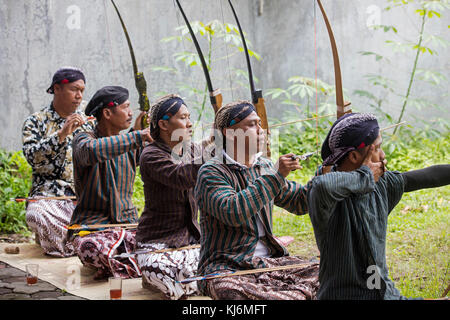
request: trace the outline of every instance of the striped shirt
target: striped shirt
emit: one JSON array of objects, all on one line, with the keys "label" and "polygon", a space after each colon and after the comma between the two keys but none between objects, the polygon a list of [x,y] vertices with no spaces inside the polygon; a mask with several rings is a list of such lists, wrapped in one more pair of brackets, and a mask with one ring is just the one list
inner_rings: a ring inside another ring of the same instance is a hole
[{"label": "striped shirt", "polygon": [[308,193],[309,212],[320,254],[320,264],[319,281],[321,286],[317,295],[318,299],[349,299],[353,300],[380,299],[401,299],[400,293],[389,278],[385,252],[388,215],[400,200],[404,189],[404,181],[402,175],[397,172],[386,172],[376,184],[368,166],[362,166],[358,169],[350,172],[340,172],[336,171],[314,178]]},{"label": "striped shirt", "polygon": [[[200,258],[198,270],[198,274],[206,274],[219,270],[235,270],[265,267],[264,262],[260,259],[253,260],[254,254],[258,241],[262,241],[272,257],[279,257],[288,255],[287,249],[278,243],[273,236],[272,219],[272,209],[274,204],[296,214],[301,215],[307,213],[306,188],[294,182],[287,180],[276,171],[271,161],[265,158],[261,157],[249,168],[234,164],[230,164],[220,158],[216,157],[207,162],[200,168],[195,189],[195,194],[200,211],[201,243]],[[262,223],[264,230],[264,236],[260,237],[258,230],[258,217]],[[198,285],[204,289],[204,284],[202,280]]]},{"label": "striped shirt", "polygon": [[197,206],[193,193],[198,171],[203,162],[201,146],[197,144],[191,144],[191,154],[186,153],[183,158],[177,159],[172,156],[172,151],[168,145],[161,140],[156,140],[145,147],[140,158],[140,165],[141,177],[144,184],[145,208],[140,218],[136,238],[137,242],[144,243],[164,243],[172,247],[179,247],[194,243],[199,243],[200,233],[197,217]]},{"label": "striped shirt", "polygon": [[138,223],[138,213],[132,201],[133,186],[140,154],[143,143],[140,131],[134,131],[124,134],[106,137],[101,137],[96,128],[95,131],[81,133],[75,136],[73,143],[73,156],[75,187],[77,198],[77,203],[72,217],[71,224],[96,224],[119,223]]}]

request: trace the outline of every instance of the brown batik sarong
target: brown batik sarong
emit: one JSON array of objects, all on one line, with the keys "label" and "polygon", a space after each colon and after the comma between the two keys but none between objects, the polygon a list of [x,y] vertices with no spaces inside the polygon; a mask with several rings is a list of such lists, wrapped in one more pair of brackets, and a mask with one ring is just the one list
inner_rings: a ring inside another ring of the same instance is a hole
[{"label": "brown batik sarong", "polygon": [[[181,280],[195,276],[199,260],[199,248],[193,248],[167,252],[157,253],[139,254],[137,258],[139,267],[142,273],[143,283],[151,288],[162,292],[167,299],[177,300],[186,298],[192,295],[200,295],[196,282],[184,283],[176,282]],[[153,244],[138,244],[140,250],[159,250],[167,248],[167,245],[162,243],[155,243]]]},{"label": "brown batik sarong", "polygon": [[247,275],[226,277],[207,280],[207,290],[210,297],[216,300],[310,300],[314,299],[319,288],[318,274],[319,270],[319,262],[309,262],[298,257],[292,257],[288,256],[277,258],[255,258],[258,259],[263,259],[268,267],[273,267],[294,264],[307,263],[307,265],[293,269],[259,273]]},{"label": "brown batik sarong", "polygon": [[136,278],[141,276],[140,270],[134,257],[122,258],[113,258],[113,256],[123,253],[130,253],[135,251],[135,230],[131,231],[119,228],[114,228],[90,234],[82,237],[78,236],[72,241],[77,255],[80,259],[83,265],[97,269],[97,273],[93,278],[100,279],[105,278],[110,276],[119,277],[126,279],[131,278]]},{"label": "brown batik sarong", "polygon": [[26,211],[26,221],[28,226],[36,236],[38,242],[46,254],[57,257],[68,257],[74,255],[74,249],[71,243],[66,240],[68,231],[66,227],[69,224],[75,207],[72,201],[68,200],[41,200],[33,202],[29,202]]}]

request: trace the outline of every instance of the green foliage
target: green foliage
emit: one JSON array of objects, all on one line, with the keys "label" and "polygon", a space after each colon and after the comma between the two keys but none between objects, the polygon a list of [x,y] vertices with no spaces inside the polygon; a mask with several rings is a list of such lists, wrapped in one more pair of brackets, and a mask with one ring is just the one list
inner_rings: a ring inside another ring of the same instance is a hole
[{"label": "green foliage", "polygon": [[145,206],[145,198],[144,194],[143,181],[142,182],[139,166],[137,169],[135,181],[133,189],[133,195],[132,199],[133,203],[137,209],[138,211],[139,216],[141,215],[143,210]]},{"label": "green foliage", "polygon": [[[441,37],[431,34],[427,34],[426,26],[442,17],[444,13],[450,9],[450,1],[446,0],[421,1],[387,0],[387,5],[383,10],[387,12],[397,10],[399,14],[404,14],[405,9],[412,8],[418,17],[417,23],[418,37],[412,40],[406,38],[405,33],[409,31],[395,26],[380,25],[372,26],[373,30],[383,31],[386,37],[394,37],[385,40],[385,45],[391,49],[392,55],[400,53],[402,58],[410,60],[412,68],[408,76],[409,80],[407,84],[402,83],[391,77],[403,73],[401,72],[391,73],[387,70],[397,70],[395,63],[395,57],[387,57],[375,52],[369,51],[359,52],[365,57],[375,57],[375,62],[379,64],[383,74],[389,74],[388,78],[381,75],[365,75],[369,83],[368,87],[377,92],[377,95],[370,91],[358,89],[353,93],[367,99],[368,103],[381,118],[389,123],[401,122],[408,109],[413,108],[419,110],[430,109],[443,110],[447,107],[431,102],[429,97],[420,96],[424,83],[444,90],[448,85],[448,78],[439,70],[434,70],[420,68],[421,56],[428,54],[437,57],[439,49],[446,49],[449,42]],[[388,98],[392,96],[402,99],[400,114],[395,121],[390,112],[392,103]],[[433,127],[441,132],[448,130],[448,120],[440,119],[438,127]],[[431,119],[426,115],[415,119],[427,126],[437,119]],[[395,128],[394,134],[400,129]],[[407,89],[403,94],[405,84]],[[446,99],[441,99],[444,104]]]},{"label": "green foliage", "polygon": [[[390,215],[388,223],[387,243],[386,254],[391,277],[402,294],[409,297],[439,298],[447,286],[450,280],[449,266],[450,256],[450,240],[447,235],[450,227],[450,221],[448,213],[450,209],[450,185],[442,188],[421,190],[404,194],[402,199]],[[383,134],[383,142],[382,147],[386,154],[388,170],[404,171],[418,169],[437,164],[448,163],[448,153],[450,149],[450,132],[448,131],[433,140],[424,132],[408,135],[404,133],[404,140],[387,132]],[[319,254],[315,240],[313,229],[308,215],[297,216],[275,207],[274,218],[274,234],[278,236],[290,235],[296,239],[289,247],[290,254],[310,258]],[[280,149],[285,152],[291,150],[311,150],[314,146],[314,128],[300,132],[291,131],[280,136]],[[302,163],[303,169],[289,174],[288,179],[304,184],[308,183],[321,160],[317,157]],[[294,141],[300,141],[297,146]]]},{"label": "green foliage", "polygon": [[0,149],[0,232],[11,233],[28,233],[25,217],[25,205],[22,203],[16,203],[13,199],[16,197],[25,197],[27,196],[31,186],[31,168],[28,164],[20,151],[12,153]]},{"label": "green foliage", "polygon": [[[244,49],[238,27],[230,23],[222,22],[218,20],[214,20],[207,22],[195,21],[191,22],[191,27],[201,47],[208,70],[211,71],[217,63],[223,60],[227,61],[233,56],[239,54],[243,54]],[[197,115],[196,123],[200,123],[200,121],[212,122],[214,117],[213,109],[209,106],[209,93],[203,76],[200,83],[194,83],[191,76],[188,81],[184,80],[175,84],[176,89],[170,89],[186,97],[187,102]],[[185,68],[202,68],[200,58],[193,44],[192,38],[186,25],[182,25],[175,29],[179,35],[167,37],[161,40],[162,43],[181,42],[183,46],[183,51],[174,53],[173,57],[175,62],[182,62]],[[248,74],[247,70],[235,68],[229,68],[229,78],[233,80],[233,86],[239,87],[248,86]],[[171,75],[177,75],[181,71],[176,68],[163,66],[155,66],[151,69],[154,71],[167,73]],[[251,50],[251,43],[246,39],[250,58],[260,60],[261,58],[257,52]],[[211,72],[210,76],[214,86],[214,77],[218,74]],[[222,92],[231,90],[234,88],[221,88]],[[166,94],[169,92],[159,92],[158,94]],[[212,89],[219,89],[216,86]],[[257,82],[257,78],[253,79]]]}]

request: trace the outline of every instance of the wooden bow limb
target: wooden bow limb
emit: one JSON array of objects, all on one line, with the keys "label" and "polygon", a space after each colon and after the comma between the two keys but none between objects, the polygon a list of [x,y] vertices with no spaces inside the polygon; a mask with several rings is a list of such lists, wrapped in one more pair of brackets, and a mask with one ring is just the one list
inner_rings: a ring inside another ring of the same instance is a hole
[{"label": "wooden bow limb", "polygon": [[331,114],[316,117],[306,118],[304,119],[287,122],[273,125],[270,126],[271,129],[287,125],[299,123],[308,121],[315,120],[328,117],[335,116],[336,116],[336,112]]},{"label": "wooden bow limb", "polygon": [[86,225],[72,224],[74,225],[67,226],[64,228],[71,230],[88,230],[104,228],[114,228],[118,227],[127,228],[134,228],[138,226],[137,222],[134,224],[96,224]]},{"label": "wooden bow limb", "polygon": [[209,280],[219,278],[238,276],[266,272],[285,270],[298,268],[314,264],[314,263],[309,262],[305,263],[296,264],[281,266],[265,268],[252,269],[248,270],[243,270],[226,272],[219,272],[206,275],[188,278],[180,280],[176,282],[183,283],[187,283],[195,281]]},{"label": "wooden bow limb", "polygon": [[197,245],[192,245],[176,248],[170,248],[154,250],[147,249],[143,250],[139,250],[134,252],[128,253],[124,253],[113,256],[113,258],[127,258],[135,256],[141,254],[146,254],[161,253],[177,251],[200,248],[200,244],[195,244]]},{"label": "wooden bow limb", "polygon": [[[73,235],[83,237],[88,235],[91,234],[106,231],[104,230],[93,230],[91,231],[83,229]],[[132,226],[130,227],[123,227],[122,229],[126,230],[129,229],[134,229],[137,227]]]},{"label": "wooden bow limb", "polygon": [[48,197],[19,197],[9,199],[18,202],[34,202],[42,200],[69,200],[76,201],[76,197],[74,196],[52,196]]},{"label": "wooden bow limb", "polygon": [[[134,78],[135,78],[135,85],[138,92],[140,109],[142,111],[148,112],[150,108],[150,105],[147,93],[147,83],[144,76],[143,72],[139,72],[138,69],[136,60],[134,52],[131,41],[124,22],[118,9],[116,5],[113,0],[111,0],[112,3],[119,18],[123,30],[126,38],[129,49],[132,62]],[[142,117],[142,123],[141,121],[142,128],[146,128],[148,126],[147,119],[148,115],[147,114]]]},{"label": "wooden bow limb", "polygon": [[334,63],[335,79],[336,99],[337,111],[337,117],[338,119],[347,113],[351,113],[353,111],[349,107],[351,103],[349,102],[344,102],[343,88],[342,83],[342,77],[341,72],[338,52],[336,43],[332,28],[328,18],[320,0],[317,0],[323,17],[326,25],[329,36],[332,49],[333,59]]}]

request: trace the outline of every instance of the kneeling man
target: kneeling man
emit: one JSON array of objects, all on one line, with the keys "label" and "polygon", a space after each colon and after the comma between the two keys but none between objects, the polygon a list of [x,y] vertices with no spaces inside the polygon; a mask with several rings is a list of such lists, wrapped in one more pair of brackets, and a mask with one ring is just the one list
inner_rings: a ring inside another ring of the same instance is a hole
[{"label": "kneeling man", "polygon": [[450,165],[440,165],[402,173],[394,171],[387,171],[385,155],[381,147],[382,141],[377,120],[373,115],[356,113],[345,115],[335,122],[323,144],[321,154],[324,166],[333,166],[331,172],[314,178],[308,192],[309,213],[313,226],[317,244],[321,254],[319,279],[320,283],[317,299],[383,300],[404,299],[388,275],[385,248],[388,216],[400,200],[404,192],[409,192],[424,188],[439,187],[450,183]]},{"label": "kneeling man", "polygon": [[[138,222],[138,212],[132,202],[133,186],[140,154],[145,142],[153,141],[150,135],[149,129],[139,130],[143,112],[136,120],[134,129],[124,135],[119,132],[128,128],[132,122],[132,113],[128,99],[129,94],[127,89],[116,86],[107,86],[97,91],[89,103],[85,111],[87,115],[93,115],[97,118],[98,124],[93,131],[81,133],[75,136],[73,144],[73,155],[75,186],[77,197],[77,204],[72,217],[71,224],[87,225],[92,224],[134,224]],[[96,280],[110,276],[127,278],[141,276],[134,258],[114,259],[113,255],[135,250],[135,231],[131,231],[120,228],[115,229],[106,229],[83,236],[73,235],[73,242],[76,253],[84,265],[97,269]]]}]

